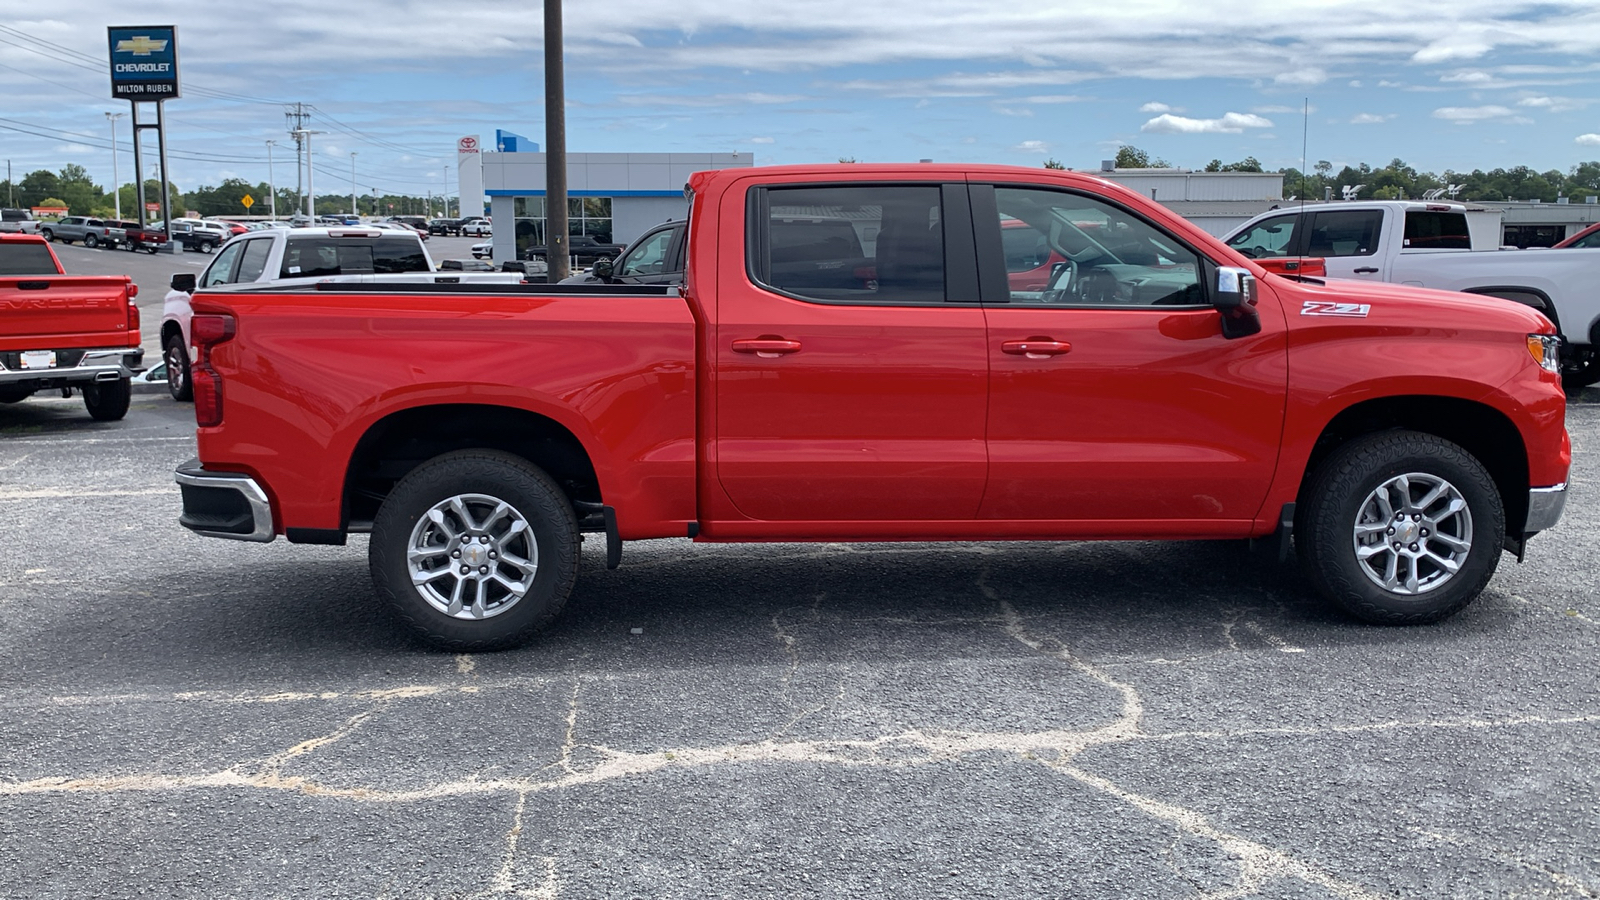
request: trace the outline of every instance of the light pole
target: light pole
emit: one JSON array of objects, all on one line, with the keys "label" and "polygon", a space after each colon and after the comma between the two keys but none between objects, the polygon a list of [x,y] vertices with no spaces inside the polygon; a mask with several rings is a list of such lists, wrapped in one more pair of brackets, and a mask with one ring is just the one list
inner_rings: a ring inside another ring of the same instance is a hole
[{"label": "light pole", "polygon": [[449,165],[444,166],[444,190],[442,196],[443,216],[448,218],[450,214],[450,209],[448,196],[449,176]]},{"label": "light pole", "polygon": [[276,220],[275,192],[275,181],[273,175],[273,162],[272,151],[275,144],[275,140],[265,140],[267,146],[269,166],[269,197],[270,215],[273,220]]},{"label": "light pole", "polygon": [[113,188],[116,219],[121,220],[120,205],[120,177],[118,171],[117,139],[116,130],[116,120],[126,115],[125,113],[117,113],[105,112],[111,131],[111,146],[113,158]]},{"label": "light pole", "polygon": [[356,203],[356,160],[357,152],[350,152],[351,162],[351,215],[359,215]]},{"label": "light pole", "polygon": [[315,207],[315,196],[313,182],[313,156],[311,144],[311,135],[325,132],[297,129],[294,133],[303,137],[306,160],[306,213],[314,226],[316,220]]}]

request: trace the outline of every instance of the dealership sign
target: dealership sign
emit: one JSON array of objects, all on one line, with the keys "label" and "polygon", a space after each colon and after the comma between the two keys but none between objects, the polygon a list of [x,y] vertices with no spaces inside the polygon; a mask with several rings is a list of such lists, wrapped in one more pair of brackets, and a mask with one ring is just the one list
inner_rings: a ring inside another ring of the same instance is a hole
[{"label": "dealership sign", "polygon": [[137,101],[156,101],[179,97],[176,26],[146,26],[142,27],[108,27],[113,98]]}]

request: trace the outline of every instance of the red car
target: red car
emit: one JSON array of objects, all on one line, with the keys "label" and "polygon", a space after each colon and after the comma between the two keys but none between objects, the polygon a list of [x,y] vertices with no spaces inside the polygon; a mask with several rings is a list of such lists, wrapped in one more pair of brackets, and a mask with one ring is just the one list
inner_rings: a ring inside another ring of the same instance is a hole
[{"label": "red car", "polygon": [[1577,233],[1553,245],[1553,249],[1570,248],[1589,249],[1600,248],[1600,222],[1588,226]]},{"label": "red car", "polygon": [[[199,291],[192,300],[198,458],[178,468],[185,526],[208,537],[336,545],[368,531],[369,566],[379,593],[423,638],[453,649],[505,647],[531,639],[558,614],[578,578],[580,533],[603,534],[611,567],[627,540],[673,537],[715,542],[1264,539],[1297,552],[1310,586],[1357,618],[1384,623],[1437,622],[1474,600],[1508,547],[1520,557],[1530,536],[1557,523],[1564,506],[1571,455],[1553,324],[1534,309],[1492,297],[1273,274],[1144,196],[1085,174],[998,166],[854,165],[722,169],[693,175],[685,276],[682,285],[370,285]],[[1006,231],[1032,231],[1033,265],[1012,271]],[[1011,275],[1049,267],[1049,281],[1015,286]]]}]

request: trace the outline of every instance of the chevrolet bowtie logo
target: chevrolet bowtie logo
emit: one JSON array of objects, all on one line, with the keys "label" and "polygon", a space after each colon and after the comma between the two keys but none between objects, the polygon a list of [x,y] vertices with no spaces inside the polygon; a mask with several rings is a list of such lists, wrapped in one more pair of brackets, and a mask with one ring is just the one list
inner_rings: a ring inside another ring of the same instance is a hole
[{"label": "chevrolet bowtie logo", "polygon": [[153,53],[164,52],[169,42],[165,40],[153,40],[147,36],[140,35],[128,40],[120,40],[116,48],[117,52],[130,52],[135,56],[149,56]]}]

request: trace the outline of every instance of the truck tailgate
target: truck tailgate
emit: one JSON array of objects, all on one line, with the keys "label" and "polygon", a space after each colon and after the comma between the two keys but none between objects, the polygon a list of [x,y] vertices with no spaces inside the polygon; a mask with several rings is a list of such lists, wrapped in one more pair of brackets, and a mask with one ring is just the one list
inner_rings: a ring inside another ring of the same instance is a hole
[{"label": "truck tailgate", "polygon": [[124,276],[84,276],[40,275],[0,277],[0,350],[48,349],[127,346],[139,338],[128,334],[128,279]]}]

